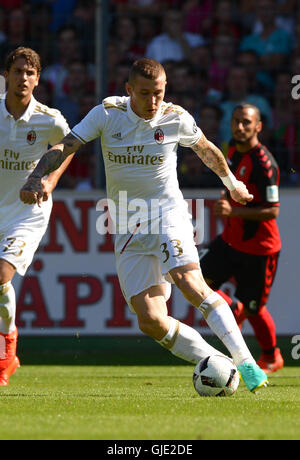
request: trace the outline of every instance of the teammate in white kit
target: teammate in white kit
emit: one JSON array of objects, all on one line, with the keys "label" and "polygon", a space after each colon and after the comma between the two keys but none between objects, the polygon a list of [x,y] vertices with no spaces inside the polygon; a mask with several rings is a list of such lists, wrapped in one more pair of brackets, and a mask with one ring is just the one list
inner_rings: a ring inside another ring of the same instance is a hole
[{"label": "teammate in white kit", "polygon": [[32,260],[41,239],[46,230],[52,206],[51,192],[55,187],[57,182],[71,160],[72,156],[68,157],[58,170],[43,178],[41,183],[43,206],[35,205],[30,207],[21,202],[19,198],[19,191],[49,145],[54,145],[70,131],[66,121],[59,111],[51,109],[35,100],[32,94],[39,81],[41,67],[39,55],[32,49],[20,47],[8,55],[6,62],[5,75],[8,89],[6,94],[0,99],[0,386],[7,386],[9,382],[9,377],[20,365],[19,360],[16,355],[17,341],[17,329],[15,324],[16,308],[16,302],[14,289],[11,283],[16,271],[23,276]]},{"label": "teammate in white kit", "polygon": [[[83,144],[101,136],[109,202],[114,204],[110,209],[116,225],[115,250],[118,276],[123,293],[130,307],[137,315],[140,329],[174,354],[194,364],[206,356],[220,353],[205,341],[197,331],[173,318],[168,316],[166,301],[170,294],[170,281],[174,282],[182,292],[186,299],[202,312],[209,326],[223,342],[231,354],[249,390],[254,391],[266,384],[268,378],[257,365],[246,345],[229,307],[223,299],[209,288],[202,277],[198,255],[193,238],[193,230],[183,197],[178,185],[176,168],[178,144],[192,148],[202,161],[216,173],[230,191],[232,198],[242,204],[252,200],[244,184],[236,180],[231,172],[221,151],[206,139],[190,114],[180,107],[163,101],[166,84],[166,75],[163,67],[157,61],[143,58],[133,64],[126,87],[129,97],[109,97],[93,109],[61,142],[46,153],[19,193],[23,203],[41,203],[42,195],[41,178],[54,170]],[[149,211],[155,199],[155,220]],[[137,205],[141,210],[135,220]]]}]

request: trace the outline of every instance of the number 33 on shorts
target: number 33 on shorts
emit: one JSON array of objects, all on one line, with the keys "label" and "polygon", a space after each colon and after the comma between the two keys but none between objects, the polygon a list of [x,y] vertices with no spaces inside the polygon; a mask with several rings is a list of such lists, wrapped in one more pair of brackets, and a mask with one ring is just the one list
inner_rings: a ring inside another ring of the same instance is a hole
[{"label": "number 33 on shorts", "polygon": [[162,252],[165,256],[165,258],[162,263],[166,263],[169,259],[171,257],[179,257],[183,254],[183,250],[181,246],[181,241],[176,239],[172,239],[167,243],[162,243],[160,246]]},{"label": "number 33 on shorts", "polygon": [[10,250],[13,251],[11,250],[15,251],[10,253],[16,257],[20,257],[23,253],[23,249],[25,248],[26,244],[24,241],[16,238],[10,237],[9,237],[5,239],[5,242],[7,242],[4,247],[3,252],[4,253]]}]

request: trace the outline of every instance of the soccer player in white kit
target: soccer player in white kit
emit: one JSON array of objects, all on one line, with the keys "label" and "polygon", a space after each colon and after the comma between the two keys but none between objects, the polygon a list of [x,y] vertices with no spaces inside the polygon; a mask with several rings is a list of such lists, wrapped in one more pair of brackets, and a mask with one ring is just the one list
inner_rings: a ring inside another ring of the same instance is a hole
[{"label": "soccer player in white kit", "polygon": [[12,280],[16,272],[23,276],[31,262],[41,239],[46,230],[52,207],[51,193],[60,177],[72,159],[72,155],[55,171],[42,179],[42,193],[43,207],[36,204],[30,207],[21,202],[19,198],[20,189],[36,166],[43,153],[50,145],[54,145],[70,131],[66,121],[59,111],[51,109],[37,101],[32,95],[34,88],[38,85],[41,69],[40,59],[38,54],[30,48],[19,47],[8,55],[6,60],[5,75],[8,91],[0,100],[0,386],[8,386],[10,376],[20,365],[19,360],[16,354],[18,333],[15,322],[16,310],[16,300]]},{"label": "soccer player in white kit", "polygon": [[[106,174],[108,202],[115,204],[109,208],[115,222],[116,233],[115,250],[118,276],[123,293],[130,307],[137,315],[140,329],[174,354],[194,364],[211,354],[221,354],[209,345],[196,330],[168,316],[166,301],[170,294],[170,281],[175,283],[188,301],[201,311],[209,326],[227,347],[249,390],[254,391],[266,384],[267,376],[256,364],[243,338],[230,309],[223,298],[209,288],[202,276],[198,254],[194,243],[192,226],[183,196],[178,186],[176,166],[178,144],[192,148],[202,161],[218,175],[229,190],[232,198],[242,204],[252,200],[245,185],[233,176],[221,151],[206,138],[191,116],[183,108],[163,101],[166,87],[166,74],[160,63],[151,59],[142,58],[133,64],[126,87],[129,97],[109,97],[96,107],[57,145],[46,153],[19,193],[23,203],[41,203],[42,195],[41,178],[58,167],[83,144],[100,136]],[[134,214],[138,205],[141,209],[138,221],[134,222]],[[155,220],[149,210],[155,201]]]}]

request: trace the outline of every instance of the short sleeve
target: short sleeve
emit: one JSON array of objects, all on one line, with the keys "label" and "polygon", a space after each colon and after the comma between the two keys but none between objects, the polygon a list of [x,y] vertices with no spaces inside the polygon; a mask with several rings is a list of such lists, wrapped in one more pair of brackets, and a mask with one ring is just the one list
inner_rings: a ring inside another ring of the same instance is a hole
[{"label": "short sleeve", "polygon": [[95,107],[75,126],[73,128],[71,131],[74,136],[84,144],[93,140],[101,136],[102,131],[105,125],[107,115],[104,108],[102,104]]},{"label": "short sleeve", "polygon": [[197,125],[195,120],[186,110],[180,116],[179,139],[179,143],[181,146],[190,147],[197,143],[201,137],[202,133],[201,129]]},{"label": "short sleeve", "polygon": [[273,158],[270,154],[266,153],[264,157],[260,158],[259,165],[256,174],[256,183],[260,194],[261,200],[265,205],[274,206],[279,205],[279,189],[280,173],[279,168]]},{"label": "short sleeve", "polygon": [[58,112],[58,114],[55,118],[55,122],[53,127],[51,131],[51,136],[49,140],[49,145],[53,146],[60,142],[70,131],[69,125],[68,124],[66,120],[60,112]]}]

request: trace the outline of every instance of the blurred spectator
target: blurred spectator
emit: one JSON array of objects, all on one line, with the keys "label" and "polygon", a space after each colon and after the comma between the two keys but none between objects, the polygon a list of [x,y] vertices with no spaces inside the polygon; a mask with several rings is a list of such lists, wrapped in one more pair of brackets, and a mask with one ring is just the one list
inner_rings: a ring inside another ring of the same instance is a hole
[{"label": "blurred spectator", "polygon": [[81,99],[85,93],[94,91],[94,81],[89,78],[87,66],[83,61],[75,60],[69,66],[67,75],[63,83],[63,95],[54,97],[54,106],[61,111],[64,116],[67,120],[70,126],[73,126],[81,120],[80,115],[80,103]]},{"label": "blurred spectator", "polygon": [[190,62],[197,71],[204,70],[209,71],[207,70],[211,67],[212,61],[212,54],[211,47],[207,44],[203,45],[197,46],[193,48],[193,52],[189,60]]},{"label": "blurred spectator", "polygon": [[[294,18],[297,5],[297,1],[293,0],[274,0],[274,5],[276,13],[275,18],[275,23],[277,27],[286,31],[293,37],[295,25],[295,20]],[[253,26],[253,33],[262,33],[263,25],[260,19],[257,19]]]},{"label": "blurred spectator", "polygon": [[49,107],[54,107],[52,98],[52,94],[50,85],[45,81],[45,80],[41,79],[39,81],[39,85],[34,89],[34,93],[33,94],[36,100],[43,104],[47,105]]},{"label": "blurred spectator", "polygon": [[8,54],[12,51],[19,46],[30,46],[27,34],[26,25],[26,20],[24,12],[21,8],[16,8],[8,11],[7,16],[8,21],[7,30],[7,35],[6,40],[1,43],[0,48],[0,59],[3,61]]},{"label": "blurred spectator", "polygon": [[258,107],[263,115],[265,115],[267,120],[268,126],[272,128],[272,113],[271,108],[267,100],[261,95],[250,93],[248,87],[248,78],[246,68],[234,66],[230,71],[227,78],[227,94],[221,105],[221,107],[223,114],[221,125],[221,134],[222,140],[225,144],[229,142],[231,138],[231,132],[230,123],[234,107],[242,102],[248,102]]},{"label": "blurred spectator", "polygon": [[184,61],[177,62],[174,66],[172,74],[172,78],[168,77],[168,80],[174,92],[178,94],[186,94],[197,91],[197,85],[196,78],[197,76],[194,70],[192,65],[188,61]]},{"label": "blurred spectator", "polygon": [[210,82],[210,86],[216,90],[223,92],[225,88],[226,79],[229,71],[234,63],[236,46],[235,43],[235,38],[231,35],[226,35],[220,34],[214,38],[212,46],[212,60],[211,65],[209,71]]},{"label": "blurred spectator", "polygon": [[296,17],[295,32],[293,46],[294,50],[294,54],[296,54],[300,55],[300,3],[297,11],[295,15]]},{"label": "blurred spectator", "polygon": [[240,26],[236,20],[237,17],[235,4],[230,0],[218,0],[216,5],[211,28],[211,36],[214,37],[221,34],[224,35],[230,35],[237,40],[240,38],[241,34]]},{"label": "blurred spectator", "polygon": [[205,36],[209,35],[211,30],[214,0],[187,0],[183,2],[182,12],[185,16],[185,24],[184,29],[188,32],[198,34]]},{"label": "blurred spectator", "polygon": [[56,44],[53,64],[50,65],[45,68],[42,74],[43,78],[49,82],[53,90],[54,97],[62,97],[64,92],[63,89],[63,83],[67,75],[70,63],[76,60],[82,60],[81,46],[78,34],[74,26],[64,26],[58,33],[56,39]]},{"label": "blurred spectator", "polygon": [[216,174],[215,174],[208,168],[204,164],[196,154],[190,149],[179,149],[178,181],[181,188],[211,188],[220,187],[222,183]]},{"label": "blurred spectator", "polygon": [[236,61],[237,65],[245,68],[247,72],[249,85],[249,92],[257,93],[258,94],[262,94],[268,98],[268,100],[272,98],[274,87],[274,81],[269,74],[264,73],[260,69],[259,60],[259,56],[255,51],[251,50],[237,52]]},{"label": "blurred spectator", "polygon": [[[276,8],[276,16],[275,20],[276,26],[289,32],[292,33],[294,25],[293,17],[297,8],[299,5],[299,0],[276,0],[274,4]],[[239,16],[245,30],[254,33],[260,33],[262,29],[262,24],[260,20],[256,14],[256,0],[242,0],[237,3],[239,3]]]},{"label": "blurred spectator", "polygon": [[162,63],[166,60],[180,61],[185,59],[189,59],[192,52],[193,47],[199,46],[205,43],[205,40],[200,35],[184,31],[182,13],[178,10],[168,10],[163,17],[163,29],[162,33],[155,37],[149,44],[146,51],[146,56],[154,59]]},{"label": "blurred spectator", "polygon": [[95,58],[95,0],[77,0],[74,8],[73,13],[70,19],[68,19],[67,24],[75,26],[76,29],[80,37],[82,47],[82,51],[86,61],[92,62]]},{"label": "blurred spectator", "polygon": [[198,98],[195,98],[194,94],[192,91],[188,91],[190,92],[180,94],[176,93],[176,96],[178,96],[178,100],[177,104],[181,106],[186,110],[195,118],[197,118],[199,113],[199,106],[200,106]]},{"label": "blurred spectator", "polygon": [[243,31],[243,35],[251,33],[253,30],[253,26],[255,19],[255,4],[256,4],[255,0],[240,0],[238,3],[238,11],[239,21]]},{"label": "blurred spectator", "polygon": [[276,131],[281,125],[290,124],[292,120],[292,104],[293,100],[291,96],[292,89],[291,76],[288,71],[282,71],[277,74],[274,91],[274,95],[272,103],[273,109],[273,127]]},{"label": "blurred spectator", "polygon": [[[283,97],[274,93],[274,105],[275,121],[274,136],[277,142],[282,142],[284,146],[284,154],[287,166],[287,178],[286,182],[290,185],[300,185],[300,152],[299,148],[300,142],[300,107],[299,100],[293,99],[290,94],[291,88],[291,82],[287,74],[281,73],[278,78],[276,87],[281,89],[284,93]],[[281,114],[279,111],[281,105],[282,107],[285,101],[287,106]]]},{"label": "blurred spectator", "polygon": [[117,83],[116,84],[117,73],[117,68],[120,63],[120,58],[118,52],[118,44],[113,41],[109,41],[107,47],[107,86],[108,96],[116,94],[114,93]]},{"label": "blurred spectator", "polygon": [[6,9],[7,10],[11,9],[20,8],[22,5],[22,0],[0,0],[0,5]]},{"label": "blurred spectator", "polygon": [[293,100],[292,105],[293,112],[292,113],[292,121],[288,124],[283,124],[280,128],[276,129],[274,134],[276,139],[281,141],[284,145],[285,149],[285,153],[288,159],[288,184],[293,186],[297,185],[298,187],[300,184],[300,157],[299,153],[300,137],[300,106],[299,101]]},{"label": "blurred spectator", "polygon": [[119,60],[122,61],[127,60],[132,62],[144,56],[145,52],[145,47],[139,46],[137,38],[137,32],[136,21],[131,18],[127,16],[121,16],[117,18],[115,25],[113,23],[112,29],[113,41],[117,44],[118,50]]},{"label": "blurred spectator", "polygon": [[221,148],[221,138],[220,129],[222,117],[223,113],[219,106],[210,104],[204,104],[201,108],[198,119],[199,126],[207,138],[220,148]]},{"label": "blurred spectator", "polygon": [[52,22],[52,10],[50,5],[46,3],[42,3],[32,6],[32,4],[28,13],[30,14],[30,39],[31,47],[38,52],[41,58],[42,63],[49,63],[52,57],[52,49],[54,41],[54,36],[52,32],[50,27]]},{"label": "blurred spectator", "polygon": [[201,105],[218,103],[222,98],[222,94],[220,91],[216,90],[210,86],[210,79],[207,71],[203,69],[197,69],[190,64],[189,61],[184,61],[172,63],[169,60],[166,67],[167,83],[167,91],[166,95],[170,101],[175,103],[172,99],[172,97],[176,97],[176,103],[182,106],[186,108],[182,101],[183,96],[188,101],[190,96],[194,98],[194,102],[191,106],[195,108],[195,118],[198,114],[198,110]]},{"label": "blurred spectator", "polygon": [[291,62],[291,74],[292,76],[296,75],[300,75],[300,54],[295,53],[292,57]]},{"label": "blurred spectator", "polygon": [[166,9],[172,6],[172,0],[111,0],[112,5],[116,8],[118,15],[129,14],[136,16],[145,15],[154,15],[159,17]]},{"label": "blurred spectator", "polygon": [[49,4],[52,10],[52,15],[51,30],[53,33],[57,33],[61,27],[65,25],[72,14],[75,5],[77,0],[28,0],[34,6],[41,4]]},{"label": "blurred spectator", "polygon": [[125,89],[125,84],[128,79],[129,69],[130,71],[131,66],[131,62],[126,61],[122,61],[116,66],[115,71],[113,77],[114,78],[109,81],[109,94],[112,95],[127,96],[126,90]]},{"label": "blurred spectator", "polygon": [[[204,188],[214,188],[222,186],[219,179],[197,156],[193,151],[185,149],[179,149],[179,165],[178,169],[179,181],[181,187],[189,188],[193,187]],[[218,106],[208,104],[201,107],[197,122],[206,137],[216,145],[220,147],[221,145],[220,130],[220,124],[222,116],[222,112]]]},{"label": "blurred spectator", "polygon": [[7,37],[4,31],[5,27],[4,28],[5,20],[5,11],[3,7],[1,5],[0,8],[0,44],[6,41]]},{"label": "blurred spectator", "polygon": [[157,28],[156,24],[157,22],[154,18],[154,17],[148,15],[146,16],[142,15],[144,16],[141,16],[136,19],[138,43],[139,47],[145,50],[150,42],[155,36],[157,33],[156,28]]},{"label": "blurred spectator", "polygon": [[68,168],[60,179],[58,188],[74,189],[83,191],[86,190],[90,190],[94,188],[95,166],[95,155],[93,149],[93,144],[81,147],[74,157]]},{"label": "blurred spectator", "polygon": [[[59,188],[63,188],[74,189],[83,191],[86,190],[90,190],[95,187],[95,175],[97,171],[96,164],[96,141],[95,141],[84,145],[83,145],[74,157],[71,163],[60,180],[59,184]],[[95,106],[95,98],[94,93],[86,92],[81,97],[79,103],[79,112],[78,116],[80,120],[84,118],[90,110],[92,110]]]},{"label": "blurred spectator", "polygon": [[284,30],[277,27],[275,19],[276,19],[276,7],[275,0],[257,0],[257,19],[261,21],[262,27],[262,31],[259,33],[255,33],[248,35],[242,40],[240,48],[242,50],[255,50],[260,57],[260,62],[263,70],[270,72],[275,71],[279,68],[284,65],[287,57],[291,51],[292,47],[292,38],[290,34]]}]

